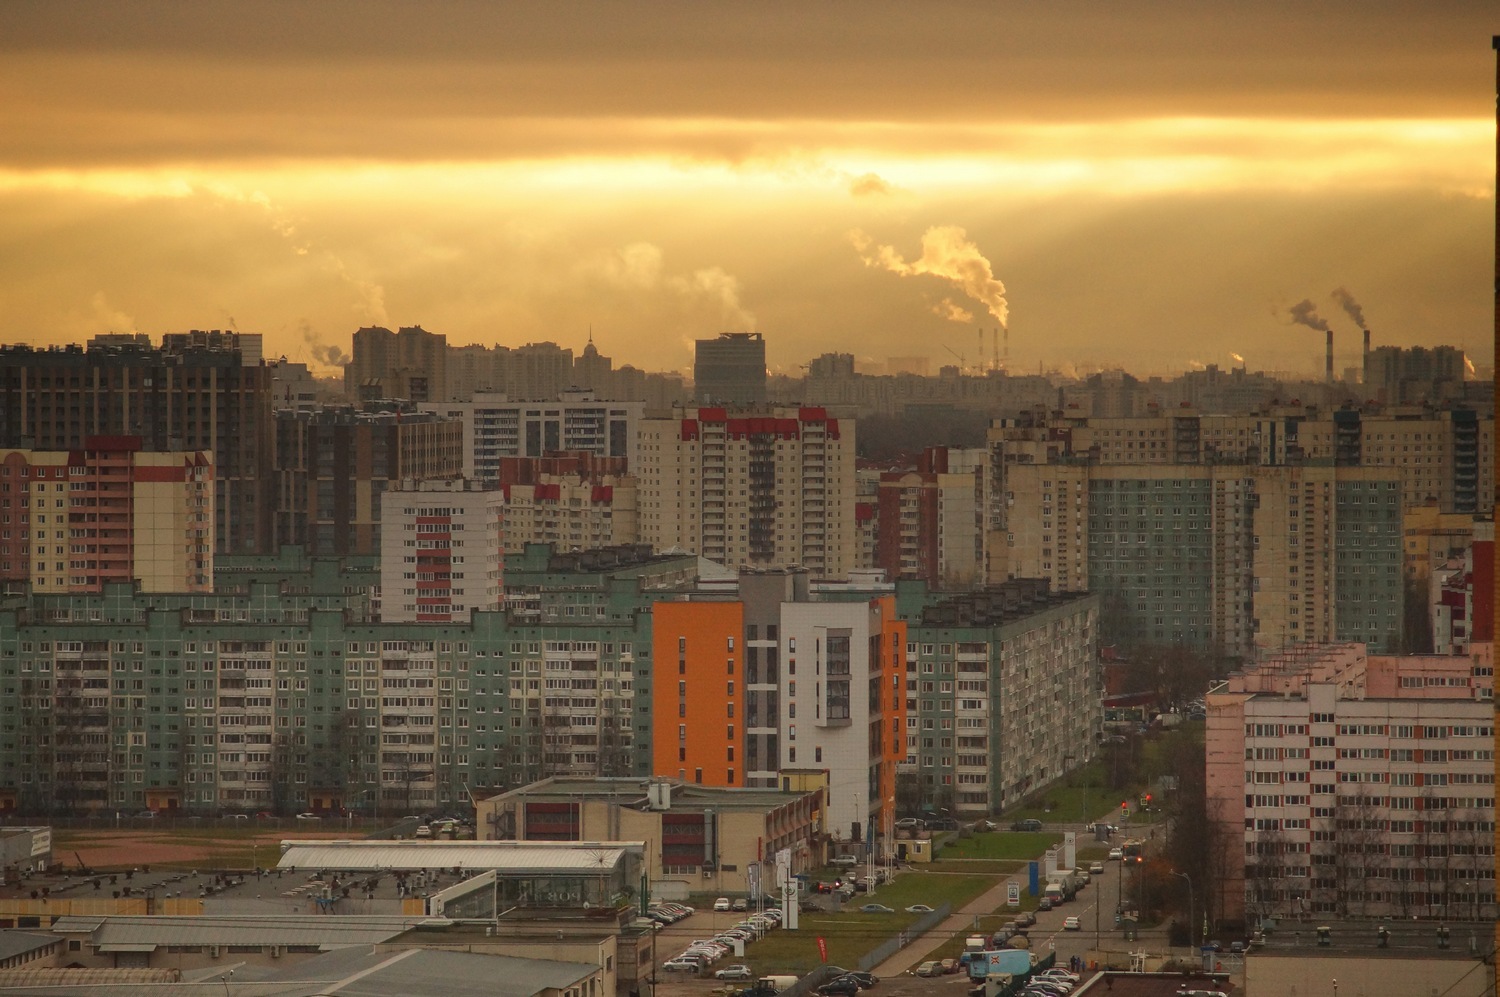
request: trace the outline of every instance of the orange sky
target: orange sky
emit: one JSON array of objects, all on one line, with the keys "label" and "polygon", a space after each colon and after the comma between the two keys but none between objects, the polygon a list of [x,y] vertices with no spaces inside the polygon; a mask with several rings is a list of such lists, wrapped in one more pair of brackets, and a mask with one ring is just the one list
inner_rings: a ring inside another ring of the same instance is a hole
[{"label": "orange sky", "polygon": [[1338,333],[1339,366],[1355,363],[1359,337],[1329,292],[1346,286],[1362,304],[1377,343],[1465,345],[1482,363],[1490,355],[1496,14],[1491,3],[778,3],[8,3],[0,7],[0,341],[65,342],[108,331],[231,327],[267,334],[269,351],[307,359],[309,341],[345,347],[359,324],[420,324],[457,342],[583,344],[591,326],[601,351],[652,370],[688,366],[691,340],[733,328],[763,331],[773,366],[791,370],[822,351],[851,351],[862,359],[975,352],[976,330],[1009,319],[1012,367],[1121,364],[1142,372],[1245,357],[1252,368],[1320,369],[1321,338],[1285,318],[1289,305],[1311,297]]}]

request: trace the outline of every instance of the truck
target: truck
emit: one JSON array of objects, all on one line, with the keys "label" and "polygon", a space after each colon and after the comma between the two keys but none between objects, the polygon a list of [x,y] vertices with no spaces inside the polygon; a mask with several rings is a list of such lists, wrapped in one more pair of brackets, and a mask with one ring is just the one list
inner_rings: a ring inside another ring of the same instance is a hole
[{"label": "truck", "polygon": [[759,978],[754,985],[741,993],[759,995],[763,997],[780,993],[797,983],[799,978],[794,975],[772,975]]},{"label": "truck", "polygon": [[1050,877],[1043,891],[1043,897],[1047,898],[1054,906],[1074,898],[1080,886],[1079,880],[1071,874],[1058,874]]},{"label": "truck", "polygon": [[968,968],[970,981],[979,981],[1001,973],[1016,975],[1022,975],[1030,972],[1035,962],[1035,955],[1028,950],[1013,948],[1006,948],[978,953],[969,961]]}]

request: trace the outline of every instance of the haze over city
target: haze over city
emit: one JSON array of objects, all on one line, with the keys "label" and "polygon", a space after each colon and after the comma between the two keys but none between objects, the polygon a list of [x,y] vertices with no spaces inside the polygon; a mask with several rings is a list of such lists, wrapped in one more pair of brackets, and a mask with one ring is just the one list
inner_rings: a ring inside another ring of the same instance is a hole
[{"label": "haze over city", "polygon": [[1492,6],[1478,3],[1266,4],[1228,10],[1171,2],[1088,5],[853,4],[728,6],[652,2],[612,6],[351,4],[5,4],[0,19],[0,341],[54,344],[105,333],[219,327],[265,334],[267,353],[329,365],[359,325],[421,325],[457,343],[596,342],[603,351],[647,370],[688,368],[694,339],[740,329],[765,333],[771,369],[791,372],[824,351],[852,352],[861,363],[924,352],[936,365],[976,352],[975,330],[1008,327],[1008,365],[1024,372],[1097,363],[1147,373],[1212,363],[1318,374],[1324,345],[1312,317],[1335,328],[1338,370],[1359,362],[1358,307],[1378,344],[1460,346],[1484,363],[1490,353],[1489,244],[1493,211]]}]

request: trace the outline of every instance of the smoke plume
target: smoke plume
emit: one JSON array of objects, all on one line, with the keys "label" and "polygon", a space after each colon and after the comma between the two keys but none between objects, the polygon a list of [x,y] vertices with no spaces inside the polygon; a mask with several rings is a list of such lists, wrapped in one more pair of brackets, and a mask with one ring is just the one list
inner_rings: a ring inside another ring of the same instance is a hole
[{"label": "smoke plume", "polygon": [[1331,291],[1331,297],[1338,302],[1346,313],[1362,331],[1367,329],[1362,307],[1349,291],[1342,286]]},{"label": "smoke plume", "polygon": [[930,310],[939,317],[955,322],[968,323],[973,321],[973,314],[948,298],[944,298],[936,304],[932,305]]},{"label": "smoke plume", "polygon": [[893,246],[877,244],[861,230],[850,232],[849,238],[867,266],[882,268],[902,276],[932,276],[949,282],[969,297],[982,304],[1002,326],[1008,324],[1008,306],[1005,285],[995,277],[990,263],[967,236],[963,228],[956,226],[932,226],[922,236],[922,255],[909,264]]},{"label": "smoke plume", "polygon": [[1236,353],[1231,353],[1230,355],[1233,361],[1237,363],[1244,364],[1245,362],[1244,357]]},{"label": "smoke plume", "polygon": [[1324,319],[1318,315],[1316,307],[1310,299],[1305,299],[1290,307],[1288,313],[1292,323],[1303,325],[1312,329],[1325,332],[1330,331],[1330,327]]},{"label": "smoke plume", "polygon": [[327,366],[342,367],[352,362],[352,357],[345,353],[338,346],[325,346],[321,341],[319,336],[307,321],[303,320],[299,325],[304,342],[308,348],[311,355],[317,363]]}]

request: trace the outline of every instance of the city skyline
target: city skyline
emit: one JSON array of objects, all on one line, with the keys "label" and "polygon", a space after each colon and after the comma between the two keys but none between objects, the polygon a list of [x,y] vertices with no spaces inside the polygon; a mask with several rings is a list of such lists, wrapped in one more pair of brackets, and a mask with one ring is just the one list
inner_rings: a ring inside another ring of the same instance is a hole
[{"label": "city skyline", "polygon": [[1489,246],[1493,191],[1492,12],[1482,4],[1303,7],[1266,4],[1222,18],[1181,3],[1140,2],[1099,15],[1085,7],[760,7],[636,5],[574,18],[542,6],[446,7],[441,17],[398,5],[355,6],[14,4],[0,11],[4,136],[0,143],[0,238],[17,248],[0,267],[0,340],[57,344],[115,332],[227,327],[265,334],[267,355],[323,361],[361,325],[424,325],[454,343],[594,342],[619,362],[680,372],[691,366],[693,340],[746,329],[765,333],[771,370],[788,373],[822,352],[852,352],[861,363],[918,353],[933,364],[977,363],[976,328],[990,350],[1004,321],[1008,366],[1023,373],[1091,363],[1149,373],[1208,364],[1318,373],[1324,345],[1312,319],[1333,325],[1339,372],[1359,361],[1359,322],[1335,292],[1347,290],[1380,345],[1458,345],[1483,367],[1490,354]]}]

